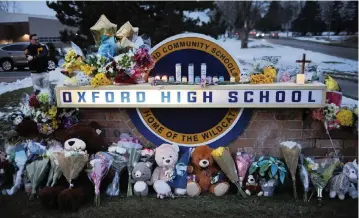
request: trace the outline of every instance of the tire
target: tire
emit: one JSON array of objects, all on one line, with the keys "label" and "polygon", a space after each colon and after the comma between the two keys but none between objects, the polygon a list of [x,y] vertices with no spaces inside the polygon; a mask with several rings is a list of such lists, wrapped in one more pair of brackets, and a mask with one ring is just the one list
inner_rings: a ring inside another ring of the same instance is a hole
[{"label": "tire", "polygon": [[4,59],[6,60],[2,60],[1,63],[1,68],[5,71],[12,71],[14,69],[14,65],[12,61],[9,59]]}]

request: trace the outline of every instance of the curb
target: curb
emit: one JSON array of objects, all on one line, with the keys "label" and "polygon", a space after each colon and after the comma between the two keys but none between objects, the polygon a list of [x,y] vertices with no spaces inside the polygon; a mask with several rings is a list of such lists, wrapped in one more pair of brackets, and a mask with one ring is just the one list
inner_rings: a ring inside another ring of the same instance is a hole
[{"label": "curb", "polygon": [[358,77],[354,75],[353,76],[345,75],[339,75],[332,73],[325,73],[326,75],[330,75],[332,77],[336,79],[346,80],[356,83],[358,83]]},{"label": "curb", "polygon": [[353,46],[341,44],[335,43],[326,43],[313,41],[307,40],[303,40],[297,39],[294,37],[282,37],[283,39],[294,40],[305,42],[313,43],[315,44],[319,44],[333,46],[340,47],[349,48],[358,49],[358,45],[354,46],[354,43]]}]

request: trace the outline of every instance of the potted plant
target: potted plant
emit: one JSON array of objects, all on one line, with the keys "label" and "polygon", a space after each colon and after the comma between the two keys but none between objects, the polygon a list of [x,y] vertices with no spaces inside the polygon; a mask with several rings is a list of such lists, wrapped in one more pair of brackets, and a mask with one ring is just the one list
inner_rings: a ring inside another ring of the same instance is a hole
[{"label": "potted plant", "polygon": [[249,174],[257,173],[260,175],[261,179],[259,183],[264,193],[264,196],[272,196],[276,186],[279,184],[278,179],[283,185],[287,171],[283,162],[276,158],[272,157],[269,157],[261,156],[258,161],[253,162],[249,169]]}]

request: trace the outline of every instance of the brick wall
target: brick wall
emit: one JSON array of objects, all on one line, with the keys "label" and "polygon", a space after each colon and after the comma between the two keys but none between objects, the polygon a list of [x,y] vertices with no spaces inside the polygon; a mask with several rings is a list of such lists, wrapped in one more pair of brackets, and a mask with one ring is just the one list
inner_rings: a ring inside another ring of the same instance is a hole
[{"label": "brick wall", "polygon": [[[333,148],[321,122],[312,120],[307,110],[303,109],[253,109],[252,117],[245,131],[235,140],[230,145],[232,152],[236,152],[239,149],[251,150],[259,155],[265,155],[280,156],[279,147],[279,142],[287,140],[292,140],[301,144],[303,148],[303,153],[308,156],[312,156],[323,157],[334,151]],[[97,121],[103,128],[107,142],[116,141],[121,132],[129,132],[140,139],[143,144],[151,143],[143,136],[138,132],[128,115],[125,109],[81,109],[81,122],[86,123],[93,121]],[[340,130],[334,130],[330,132],[335,148],[349,160],[354,159],[358,156],[358,140],[357,135],[350,129],[344,129]]]}]

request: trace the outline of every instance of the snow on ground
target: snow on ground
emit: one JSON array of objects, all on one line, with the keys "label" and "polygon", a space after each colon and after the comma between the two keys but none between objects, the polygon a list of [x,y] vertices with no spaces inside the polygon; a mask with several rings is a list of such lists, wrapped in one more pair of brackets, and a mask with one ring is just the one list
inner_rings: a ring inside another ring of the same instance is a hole
[{"label": "snow on ground", "polygon": [[310,37],[296,37],[292,39],[307,41],[310,41],[323,43],[340,42],[349,38],[349,36],[330,36],[328,39],[328,36],[314,36]]},{"label": "snow on ground", "polygon": [[244,71],[251,71],[253,62],[254,64],[255,58],[260,58],[264,56],[279,56],[278,68],[288,68],[292,67],[296,69],[300,69],[300,64],[296,64],[296,60],[301,60],[304,53],[306,54],[306,59],[311,60],[313,65],[314,64],[318,65],[317,71],[334,71],[358,73],[358,61],[351,60],[328,55],[323,54],[307,50],[285,46],[278,45],[269,43],[266,39],[251,39],[248,45],[250,47],[247,49],[241,49],[240,40],[230,39],[225,40],[227,41],[220,41],[221,45],[231,53],[235,57],[239,60],[240,64]]},{"label": "snow on ground", "polygon": [[341,106],[345,106],[349,108],[353,108],[358,105],[358,100],[353,100],[355,99],[348,98],[344,96],[342,98],[342,102]]},{"label": "snow on ground", "polygon": [[[7,92],[16,90],[24,88],[31,87],[32,86],[32,82],[31,77],[27,77],[21,80],[17,80],[16,82],[9,83],[3,82],[0,83],[0,95]],[[63,82],[66,77],[60,72],[60,68],[57,68],[57,69],[51,72],[50,73],[50,80],[52,84],[63,84]]]}]

